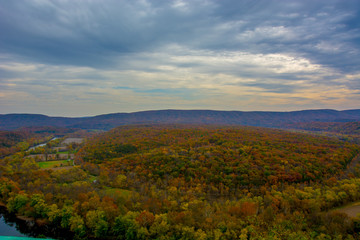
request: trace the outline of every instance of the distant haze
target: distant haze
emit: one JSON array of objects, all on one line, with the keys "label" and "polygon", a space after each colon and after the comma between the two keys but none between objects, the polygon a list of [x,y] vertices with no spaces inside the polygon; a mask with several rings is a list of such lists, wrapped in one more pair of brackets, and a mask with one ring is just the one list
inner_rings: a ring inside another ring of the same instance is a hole
[{"label": "distant haze", "polygon": [[66,1],[44,0],[30,1],[20,0],[14,1],[0,0],[0,113],[38,113],[54,116],[88,116],[116,112],[131,112],[161,109],[201,109],[255,111],[287,111],[307,109],[355,109],[360,107],[360,0],[330,0],[326,1],[300,0],[273,1],[203,0],[150,0],[118,1],[114,0],[94,1]]},{"label": "distant haze", "polygon": [[115,127],[123,125],[164,124],[188,124],[233,125],[254,126],[284,128],[293,127],[293,124],[301,123],[330,122],[344,123],[349,122],[360,122],[360,109],[356,110],[337,111],[333,110],[314,110],[287,112],[253,112],[231,111],[188,110],[167,110],[109,114],[83,118],[52,117],[36,114],[12,114],[0,115],[0,130],[8,130],[17,129],[23,127],[49,126],[54,127],[62,127],[80,129],[97,129],[108,130]]}]

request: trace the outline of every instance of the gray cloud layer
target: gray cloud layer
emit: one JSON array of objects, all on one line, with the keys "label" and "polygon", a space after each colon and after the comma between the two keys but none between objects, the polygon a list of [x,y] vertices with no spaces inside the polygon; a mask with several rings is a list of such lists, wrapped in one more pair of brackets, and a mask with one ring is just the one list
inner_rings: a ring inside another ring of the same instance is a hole
[{"label": "gray cloud layer", "polygon": [[[109,1],[14,1],[0,0],[0,93],[2,112],[27,111],[55,114],[97,114],[103,111],[129,111],[165,108],[206,108],[248,110],[268,110],[330,107],[335,108],[353,108],[359,105],[360,27],[360,2],[356,0],[302,1],[239,1],[235,0],[215,1],[198,0],[194,1]],[[37,104],[29,109],[25,105],[30,99]],[[114,107],[106,107],[112,100]],[[69,103],[78,103],[77,108]],[[54,108],[63,109],[57,112]],[[81,113],[78,108],[85,109]]]}]

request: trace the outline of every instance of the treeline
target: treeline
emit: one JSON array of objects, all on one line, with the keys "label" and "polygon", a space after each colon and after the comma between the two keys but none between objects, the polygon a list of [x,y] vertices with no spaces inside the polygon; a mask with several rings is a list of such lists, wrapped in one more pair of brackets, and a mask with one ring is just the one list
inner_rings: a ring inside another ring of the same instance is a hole
[{"label": "treeline", "polygon": [[78,153],[77,167],[55,171],[49,170],[40,170],[32,159],[24,159],[22,152],[3,159],[0,163],[0,199],[11,212],[45,220],[50,224],[72,231],[75,239],[89,238],[112,239],[359,239],[360,219],[351,219],[330,209],[360,199],[360,176],[356,171],[347,179],[342,179],[349,163],[359,152],[358,146],[335,139],[261,128],[194,126],[152,126],[121,127],[88,140]]},{"label": "treeline", "polygon": [[360,135],[360,121],[355,121],[357,122],[308,122],[292,124],[286,125],[286,127],[291,128],[307,130],[311,131],[326,132],[332,132],[341,134],[356,135]]}]

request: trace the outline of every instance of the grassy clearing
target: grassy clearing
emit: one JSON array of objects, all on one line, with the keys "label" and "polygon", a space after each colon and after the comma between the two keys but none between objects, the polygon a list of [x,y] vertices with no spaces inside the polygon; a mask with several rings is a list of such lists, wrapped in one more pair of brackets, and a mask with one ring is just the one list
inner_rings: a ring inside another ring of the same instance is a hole
[{"label": "grassy clearing", "polygon": [[78,151],[59,151],[56,153],[61,154],[74,154]]},{"label": "grassy clearing", "polygon": [[58,151],[59,154],[69,154],[74,152],[64,151]]},{"label": "grassy clearing", "polygon": [[357,217],[360,213],[360,202],[353,202],[355,203],[348,204],[344,206],[337,208],[331,211],[334,211],[344,213],[348,215],[349,217],[353,218]]},{"label": "grassy clearing", "polygon": [[97,176],[90,175],[90,177],[88,179],[89,182],[95,182],[93,181],[97,180]]},{"label": "grassy clearing", "polygon": [[124,189],[116,188],[112,188],[108,187],[104,190],[106,195],[111,196],[117,197],[128,198],[130,196],[131,192],[132,191]]},{"label": "grassy clearing", "polygon": [[73,165],[73,161],[71,160],[72,161],[65,160],[61,160],[59,161],[52,161],[42,162],[38,162],[39,167],[42,169],[52,168],[56,167],[65,166],[71,166]]}]

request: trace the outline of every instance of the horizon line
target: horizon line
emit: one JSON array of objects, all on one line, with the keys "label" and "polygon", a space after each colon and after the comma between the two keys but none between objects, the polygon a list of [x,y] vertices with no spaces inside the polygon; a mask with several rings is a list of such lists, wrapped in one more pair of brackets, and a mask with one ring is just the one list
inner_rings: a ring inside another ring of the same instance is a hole
[{"label": "horizon line", "polygon": [[263,110],[254,110],[250,111],[236,110],[225,110],[203,109],[168,109],[146,110],[142,110],[131,112],[115,112],[99,114],[95,115],[79,116],[62,116],[56,115],[58,116],[44,114],[42,113],[16,113],[18,112],[12,113],[0,113],[0,115],[4,116],[5,115],[37,115],[49,117],[60,118],[88,118],[107,115],[118,114],[130,114],[139,113],[150,112],[171,111],[203,111],[224,112],[243,112],[247,113],[258,112],[279,113],[301,112],[304,111],[335,111],[339,112],[346,111],[360,110],[360,108],[352,109],[346,109],[342,110],[325,108],[320,108],[318,109],[312,109],[290,110],[279,111]]}]

